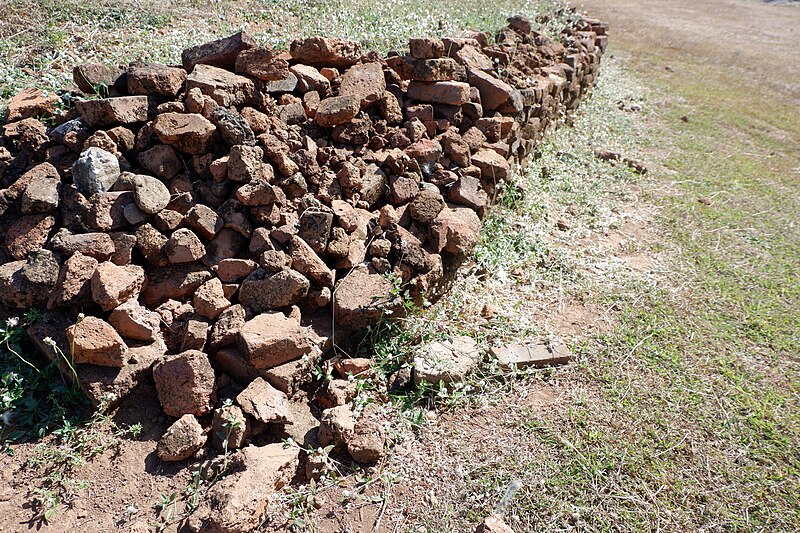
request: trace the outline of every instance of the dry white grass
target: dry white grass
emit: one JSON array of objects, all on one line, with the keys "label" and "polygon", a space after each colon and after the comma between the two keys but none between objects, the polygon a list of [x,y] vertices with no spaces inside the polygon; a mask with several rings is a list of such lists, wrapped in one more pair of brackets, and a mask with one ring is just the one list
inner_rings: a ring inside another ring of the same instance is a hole
[{"label": "dry white grass", "polygon": [[[89,61],[124,64],[137,60],[179,64],[182,48],[224,37],[242,29],[248,31],[261,43],[283,48],[294,38],[316,35],[339,37],[360,41],[367,48],[383,52],[404,46],[409,37],[427,35],[452,35],[465,29],[493,30],[503,25],[509,15],[521,13],[533,18],[562,4],[559,0],[499,0],[490,6],[478,0],[424,2],[420,0],[359,1],[355,0],[318,1],[314,0],[180,0],[169,2],[126,0],[100,0],[89,3],[79,0],[52,2],[45,0],[9,0],[0,24],[0,102],[26,87],[35,86],[50,90],[60,90],[70,86],[72,68],[77,64]],[[557,20],[545,29],[560,31]]]}]

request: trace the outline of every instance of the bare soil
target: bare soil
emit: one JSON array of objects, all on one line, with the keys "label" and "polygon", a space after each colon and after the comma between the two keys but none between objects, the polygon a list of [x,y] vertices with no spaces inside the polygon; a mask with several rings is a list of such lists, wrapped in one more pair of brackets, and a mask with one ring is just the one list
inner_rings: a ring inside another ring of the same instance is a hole
[{"label": "bare soil", "polygon": [[[650,68],[664,69],[670,66],[669,55],[693,58],[695,62],[723,66],[743,84],[757,84],[763,86],[764,97],[770,97],[773,91],[795,101],[800,101],[800,54],[792,52],[800,41],[800,9],[793,5],[766,4],[751,0],[711,0],[699,2],[688,0],[583,0],[572,4],[597,18],[610,22],[614,45],[613,49],[628,58],[643,72]],[[707,79],[707,83],[715,83],[714,79]]]},{"label": "bare soil", "polygon": [[191,480],[190,460],[176,463],[166,463],[157,459],[155,452],[156,444],[170,423],[157,402],[154,388],[145,384],[128,397],[118,409],[114,421],[121,425],[141,423],[143,427],[141,434],[136,439],[124,438],[115,446],[92,459],[69,476],[73,480],[87,481],[87,490],[75,490],[75,497],[59,506],[57,518],[48,523],[41,520],[36,491],[42,478],[52,474],[52,465],[33,466],[28,462],[39,455],[40,446],[50,445],[54,439],[49,436],[40,442],[13,446],[14,457],[0,456],[0,530],[11,532],[19,532],[32,530],[62,533],[80,531],[95,533],[114,531],[150,531],[156,512],[155,506],[161,496],[181,491]]}]

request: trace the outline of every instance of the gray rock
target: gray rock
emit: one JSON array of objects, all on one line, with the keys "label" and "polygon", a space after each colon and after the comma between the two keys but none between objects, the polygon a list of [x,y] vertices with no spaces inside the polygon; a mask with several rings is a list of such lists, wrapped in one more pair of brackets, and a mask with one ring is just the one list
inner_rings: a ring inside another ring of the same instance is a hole
[{"label": "gray rock", "polygon": [[330,237],[331,230],[333,223],[333,213],[309,209],[304,212],[301,217],[299,234],[302,239],[311,246],[312,249],[319,254],[324,253]]},{"label": "gray rock", "polygon": [[56,255],[52,252],[46,249],[42,249],[29,254],[27,263],[22,269],[24,278],[30,283],[45,286],[51,286],[55,284],[60,270],[60,266]]},{"label": "gray rock", "polygon": [[0,266],[0,303],[20,309],[39,308],[44,308],[57,282],[60,268],[55,255],[50,250],[42,249],[29,253],[27,261],[13,261]]},{"label": "gray rock", "polygon": [[567,345],[560,341],[544,344],[527,345],[514,343],[490,349],[491,355],[495,356],[502,369],[508,369],[513,367],[522,368],[530,366],[540,367],[558,364],[566,364],[572,360],[573,356]]},{"label": "gray rock", "polygon": [[65,257],[69,257],[76,253],[80,253],[84,255],[89,256],[101,261],[108,260],[115,252],[115,244],[113,238],[107,234],[99,232],[95,233],[91,233],[71,234],[67,229],[61,229],[52,238],[48,247],[61,254]]},{"label": "gray rock", "polygon": [[433,342],[418,349],[414,357],[414,382],[416,386],[422,383],[438,384],[442,382],[446,384],[462,381],[477,365],[480,359],[480,354],[477,348],[477,343],[471,338],[464,336],[457,336],[448,340]]},{"label": "gray rock", "polygon": [[215,322],[210,334],[210,349],[214,351],[227,346],[235,344],[240,330],[246,321],[246,314],[242,305],[237,304],[228,308],[221,313]]},{"label": "gray rock", "polygon": [[268,81],[260,84],[260,91],[267,93],[275,93],[290,92],[294,91],[298,83],[298,79],[296,75],[290,72],[289,72],[284,79]]},{"label": "gray rock", "polygon": [[81,193],[88,197],[96,193],[109,191],[116,182],[120,175],[120,167],[118,159],[112,154],[100,148],[92,147],[82,153],[72,167],[72,175],[76,186]]},{"label": "gray rock", "polygon": [[276,110],[279,119],[289,125],[299,124],[305,121],[306,117],[305,111],[302,102],[296,101],[288,104],[277,106]]},{"label": "gray rock", "polygon": [[213,110],[209,118],[215,125],[223,140],[228,144],[232,146],[237,145],[244,145],[255,146],[255,137],[253,131],[243,117],[237,113],[230,111],[226,108],[220,106]]},{"label": "gray rock", "polygon": [[127,221],[132,225],[137,225],[149,219],[150,215],[142,211],[135,203],[131,203],[126,205],[124,209],[124,216]]},{"label": "gray rock", "polygon": [[245,238],[249,238],[253,230],[253,226],[250,220],[248,208],[235,199],[231,198],[221,205],[217,210],[217,212],[224,222],[224,227],[232,230],[240,234]]},{"label": "gray rock", "polygon": [[87,124],[80,118],[76,118],[59,125],[52,130],[49,135],[50,139],[57,143],[66,145],[78,151],[81,146],[76,146],[71,142],[72,138],[81,143],[91,134],[91,130]]},{"label": "gray rock", "polygon": [[240,405],[243,411],[258,421],[264,423],[274,422],[285,423],[289,421],[289,403],[286,394],[274,388],[262,378],[258,377],[251,382],[249,386],[236,397],[236,403]]},{"label": "gray rock", "polygon": [[177,174],[183,169],[183,163],[172,146],[164,145],[156,145],[149,149],[140,153],[137,158],[140,165],[150,173],[162,179],[170,179]]},{"label": "gray rock", "polygon": [[120,86],[125,86],[119,79],[124,79],[124,70],[118,67],[113,67],[102,64],[92,63],[87,63],[78,65],[73,68],[73,80],[80,90],[87,94],[97,94],[108,95],[111,89]]},{"label": "gray rock", "polygon": [[245,279],[239,290],[239,299],[243,306],[249,307],[254,313],[260,313],[285,307],[296,304],[308,293],[310,282],[306,277],[294,270],[284,270],[267,277],[265,269],[258,269]]},{"label": "gray rock", "polygon": [[133,187],[134,199],[139,209],[146,214],[154,214],[164,209],[170,201],[170,193],[166,185],[158,179],[154,177],[143,175],[135,175],[131,180]]},{"label": "gray rock", "polygon": [[190,230],[182,228],[175,231],[166,242],[164,245],[164,252],[167,256],[170,262],[174,264],[181,263],[187,263],[199,260],[205,255],[205,249],[198,237]]},{"label": "gray rock", "polygon": [[235,182],[246,183],[254,179],[266,179],[263,158],[263,148],[256,146],[251,146],[237,145],[231,149],[228,161],[228,179]]},{"label": "gray rock", "polygon": [[147,121],[150,103],[147,96],[125,96],[112,98],[80,100],[75,100],[75,106],[84,121],[94,128],[100,128],[120,124],[129,124]]},{"label": "gray rock", "polygon": [[37,213],[48,213],[53,211],[59,204],[59,194],[61,187],[60,178],[56,169],[48,163],[43,163],[30,172],[37,171],[26,188],[22,195],[21,204],[21,211],[26,214]]},{"label": "gray rock", "polygon": [[241,51],[254,47],[256,43],[250,35],[244,32],[239,32],[231,36],[185,49],[182,51],[182,60],[183,66],[186,71],[191,71],[198,64],[205,64],[227,69],[232,71],[235,66],[236,58]]}]

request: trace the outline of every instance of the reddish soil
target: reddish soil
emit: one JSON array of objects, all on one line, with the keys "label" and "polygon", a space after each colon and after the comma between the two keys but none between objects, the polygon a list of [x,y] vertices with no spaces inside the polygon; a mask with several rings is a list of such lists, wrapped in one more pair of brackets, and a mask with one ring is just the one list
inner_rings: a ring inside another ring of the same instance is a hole
[{"label": "reddish soil", "polygon": [[[29,460],[38,456],[36,446],[52,444],[53,438],[47,438],[38,444],[13,445],[14,457],[0,455],[0,530],[11,533],[20,531],[67,532],[149,531],[148,523],[156,516],[154,506],[162,493],[167,495],[185,488],[190,479],[189,462],[165,463],[155,457],[156,443],[170,423],[155,399],[155,389],[144,384],[123,402],[114,419],[120,426],[141,423],[143,427],[141,434],[135,439],[121,438],[119,445],[107,450],[68,476],[73,480],[84,480],[89,483],[86,490],[77,489],[72,501],[63,502],[50,524],[40,521],[35,503],[41,479],[53,473],[47,465],[31,466]],[[133,505],[139,508],[137,513],[129,513]]]}]

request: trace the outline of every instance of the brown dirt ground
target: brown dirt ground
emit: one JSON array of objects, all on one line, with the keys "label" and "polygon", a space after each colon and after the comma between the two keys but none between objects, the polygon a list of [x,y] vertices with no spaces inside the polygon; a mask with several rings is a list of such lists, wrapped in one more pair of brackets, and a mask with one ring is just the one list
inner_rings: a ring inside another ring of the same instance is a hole
[{"label": "brown dirt ground", "polygon": [[[800,103],[800,54],[795,52],[800,41],[800,9],[790,6],[767,5],[753,0],[586,0],[580,5],[593,16],[611,22],[613,49],[639,71],[666,66],[655,55],[684,54],[703,61],[729,65],[746,83],[761,83],[768,89]],[[11,533],[25,531],[98,533],[112,531],[143,531],[160,494],[169,494],[186,486],[190,476],[185,462],[167,466],[154,458],[155,444],[168,423],[155,404],[153,391],[146,388],[128,400],[118,416],[120,422],[142,421],[144,428],[140,438],[125,441],[78,471],[75,477],[89,480],[89,489],[71,504],[59,510],[59,518],[49,525],[31,521],[32,488],[44,472],[24,466],[35,445],[15,445],[13,458],[0,454],[0,530]],[[456,410],[439,417],[436,423],[428,425],[416,440],[395,451],[414,470],[425,473],[424,480],[415,482],[403,481],[391,487],[385,510],[378,504],[341,504],[342,488],[323,495],[319,515],[321,532],[371,532],[378,517],[382,517],[379,531],[402,531],[429,509],[438,489],[453,481],[453,462],[447,446],[466,446],[473,455],[490,465],[493,455],[514,452],[514,446],[525,445],[525,433],[519,431],[518,417],[547,411],[563,397],[575,394],[582,384],[565,382],[556,387],[533,379],[512,385],[512,391],[497,405]],[[584,335],[607,329],[614,319],[604,311],[579,302],[560,302],[553,323],[568,335]],[[629,262],[631,269],[645,270],[653,266],[650,258],[620,243],[647,235],[647,227],[622,227],[617,233],[597,236],[597,242]],[[125,510],[136,501],[140,506],[140,511],[127,520]],[[377,487],[367,493],[378,494],[384,489]]]},{"label": "brown dirt ground", "polygon": [[614,50],[623,54],[641,70],[669,66],[659,63],[661,58],[670,54],[692,57],[698,63],[724,65],[745,84],[758,84],[800,103],[800,54],[793,52],[800,41],[800,10],[798,6],[766,4],[756,0],[705,0],[701,2],[689,0],[584,0],[572,4],[595,17],[610,22]]},{"label": "brown dirt ground", "polygon": [[[37,521],[37,510],[32,507],[38,482],[51,472],[43,468],[28,466],[27,461],[36,455],[36,444],[13,445],[14,457],[0,455],[0,530],[4,532],[40,531],[64,533],[78,531],[96,533],[114,531],[149,531],[146,523],[156,515],[154,507],[161,494],[170,494],[186,487],[190,480],[189,461],[165,463],[156,458],[155,449],[158,440],[169,425],[168,418],[164,415],[155,399],[155,389],[151,386],[143,385],[124,401],[113,420],[122,426],[141,422],[143,430],[137,439],[122,439],[119,446],[111,448],[76,470],[70,478],[88,481],[88,490],[78,490],[74,499],[59,507],[57,519],[48,524]],[[133,504],[139,505],[139,512],[126,516],[126,510]],[[52,438],[45,438],[42,444],[52,442]]]}]

